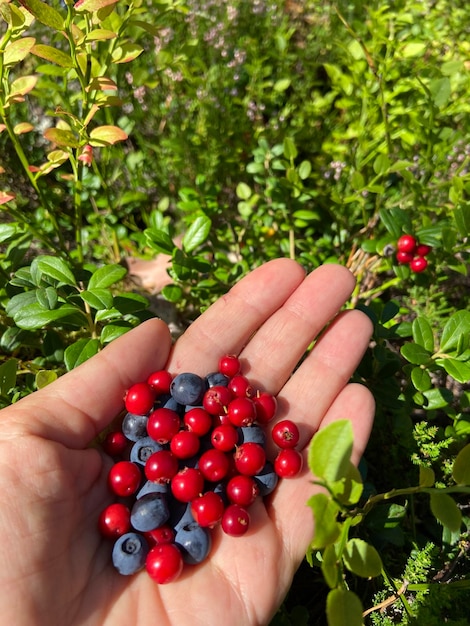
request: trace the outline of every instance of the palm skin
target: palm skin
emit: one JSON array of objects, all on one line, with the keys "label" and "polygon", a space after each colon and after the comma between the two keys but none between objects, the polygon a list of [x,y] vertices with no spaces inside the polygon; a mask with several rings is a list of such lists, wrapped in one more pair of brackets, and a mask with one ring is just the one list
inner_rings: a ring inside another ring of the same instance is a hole
[{"label": "palm skin", "polygon": [[[216,529],[210,556],[201,566],[186,566],[181,577],[171,584],[158,586],[143,572],[131,577],[119,576],[110,563],[110,543],[101,539],[97,530],[98,514],[111,499],[105,482],[110,460],[90,444],[121,410],[124,391],[133,383],[144,380],[151,371],[166,367],[173,373],[191,371],[203,375],[216,368],[219,357],[228,353],[240,354],[244,371],[254,383],[279,397],[279,419],[288,416],[300,426],[302,447],[306,448],[313,432],[335,419],[350,418],[355,436],[354,458],[356,463],[367,444],[374,412],[373,398],[365,386],[348,383],[370,340],[371,325],[366,316],[356,310],[337,314],[354,289],[354,277],[343,267],[326,264],[307,276],[296,262],[278,258],[253,271],[197,319],[173,347],[166,324],[159,320],[148,321],[111,344],[97,356],[45,388],[0,412],[0,527],[3,539],[0,545],[0,594],[3,622],[23,626],[72,626],[76,625],[121,626],[223,624],[230,626],[268,624],[287,592],[313,533],[312,515],[305,502],[316,491],[306,465],[300,477],[282,480],[272,497],[251,507],[251,528],[245,536],[233,539]],[[308,346],[331,320],[305,361],[292,373]]]}]

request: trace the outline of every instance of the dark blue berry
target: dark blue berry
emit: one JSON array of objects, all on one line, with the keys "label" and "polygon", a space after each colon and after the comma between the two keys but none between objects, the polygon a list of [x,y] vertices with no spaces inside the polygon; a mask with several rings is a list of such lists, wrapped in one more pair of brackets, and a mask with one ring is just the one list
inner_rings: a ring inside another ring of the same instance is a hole
[{"label": "dark blue berry", "polygon": [[205,377],[206,384],[209,388],[215,386],[228,386],[229,381],[229,377],[219,372],[213,372],[209,374]]},{"label": "dark blue berry", "polygon": [[179,404],[196,406],[201,403],[203,395],[206,390],[206,384],[203,378],[194,373],[183,373],[176,376],[171,383],[170,391],[173,397]]},{"label": "dark blue berry", "polygon": [[190,564],[199,564],[207,558],[211,548],[211,539],[210,532],[195,522],[191,522],[178,529],[175,535],[175,543],[181,551],[184,562]]},{"label": "dark blue berry", "polygon": [[163,449],[163,447],[150,437],[144,437],[144,438],[137,440],[132,447],[130,453],[130,460],[138,464],[145,466],[147,460],[153,453]]},{"label": "dark blue berry", "polygon": [[148,493],[137,500],[134,504],[131,510],[131,524],[135,530],[143,532],[152,530],[161,526],[167,522],[170,514],[166,495],[161,493]]},{"label": "dark blue berry", "polygon": [[146,481],[137,494],[135,499],[139,499],[146,495],[150,493],[154,493],[169,494],[169,485],[166,483],[162,484],[160,483],[156,483],[152,481]]},{"label": "dark blue berry", "polygon": [[131,532],[123,535],[114,543],[112,554],[112,561],[114,566],[121,575],[131,575],[139,571],[144,567],[149,548],[147,541],[143,536],[137,533]]},{"label": "dark blue berry", "polygon": [[144,415],[138,415],[131,413],[127,413],[123,420],[121,429],[126,438],[130,440],[135,442],[142,438],[147,437],[147,422],[148,418]]},{"label": "dark blue berry", "polygon": [[272,463],[268,461],[262,471],[258,475],[254,476],[254,478],[259,488],[261,497],[264,497],[270,494],[276,488],[279,478],[275,472]]},{"label": "dark blue berry", "polygon": [[253,426],[239,427],[238,426],[237,430],[239,434],[238,445],[249,442],[257,443],[265,447],[266,443],[266,433],[260,426],[256,425],[251,425]]},{"label": "dark blue berry", "polygon": [[177,532],[183,527],[195,522],[194,516],[191,511],[191,503],[183,503],[176,500],[171,502],[170,517],[167,524]]}]

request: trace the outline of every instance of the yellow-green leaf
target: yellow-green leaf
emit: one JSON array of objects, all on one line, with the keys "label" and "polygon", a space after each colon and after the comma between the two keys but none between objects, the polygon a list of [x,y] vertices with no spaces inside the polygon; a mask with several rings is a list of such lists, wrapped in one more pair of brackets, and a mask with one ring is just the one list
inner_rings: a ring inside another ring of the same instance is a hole
[{"label": "yellow-green leaf", "polygon": [[118,64],[130,62],[139,56],[143,52],[143,48],[139,45],[134,43],[129,42],[117,47],[113,52],[112,56],[113,62]]},{"label": "yellow-green leaf", "polygon": [[6,66],[15,64],[23,60],[30,52],[35,44],[35,37],[23,37],[23,38],[13,41],[6,46],[3,56],[3,64]]},{"label": "yellow-green leaf", "polygon": [[56,128],[51,128],[44,131],[44,136],[47,140],[52,142],[60,146],[75,148],[79,147],[79,142],[77,138],[72,131]]},{"label": "yellow-green leaf", "polygon": [[326,609],[328,626],[363,626],[363,617],[362,619],[363,609],[362,604],[359,598],[354,592],[342,588],[338,588],[330,591],[327,597],[327,605]]},{"label": "yellow-green leaf", "polygon": [[107,6],[117,4],[118,0],[78,0],[74,6],[75,11],[80,11],[95,12]]},{"label": "yellow-green leaf", "polygon": [[48,45],[42,44],[35,44],[31,50],[32,53],[39,57],[65,68],[69,68],[73,67],[73,61],[71,57],[64,52],[58,49]]},{"label": "yellow-green leaf", "polygon": [[322,493],[317,493],[308,500],[308,505],[312,508],[315,526],[314,534],[311,546],[312,549],[321,549],[335,541],[338,537],[340,533],[340,527],[337,521],[337,516],[339,508],[333,499]]},{"label": "yellow-green leaf", "polygon": [[464,485],[470,485],[470,444],[468,444],[459,452],[454,462],[452,471],[453,477],[457,484]]},{"label": "yellow-green leaf", "polygon": [[55,30],[59,31],[64,29],[64,20],[59,12],[48,4],[39,0],[19,0],[21,5],[25,7],[36,19],[45,25]]},{"label": "yellow-green leaf", "polygon": [[34,130],[34,126],[30,123],[26,122],[22,122],[17,124],[13,127],[14,134],[18,135],[30,132],[30,131]]},{"label": "yellow-green leaf", "polygon": [[441,524],[453,532],[459,531],[462,523],[462,514],[452,497],[445,493],[439,493],[433,492],[430,497],[430,504],[432,513]]},{"label": "yellow-green leaf", "polygon": [[116,126],[108,125],[104,125],[94,128],[90,133],[90,144],[96,147],[115,144],[117,142],[126,140],[129,136],[122,129]]},{"label": "yellow-green leaf", "polygon": [[10,96],[25,95],[31,91],[36,86],[38,79],[38,75],[29,75],[27,76],[23,76],[12,81],[10,88]]},{"label": "yellow-green leaf", "polygon": [[348,541],[343,552],[343,561],[348,569],[355,574],[361,577],[367,578],[379,576],[382,570],[382,561],[376,549],[365,541],[357,538],[353,538]]}]

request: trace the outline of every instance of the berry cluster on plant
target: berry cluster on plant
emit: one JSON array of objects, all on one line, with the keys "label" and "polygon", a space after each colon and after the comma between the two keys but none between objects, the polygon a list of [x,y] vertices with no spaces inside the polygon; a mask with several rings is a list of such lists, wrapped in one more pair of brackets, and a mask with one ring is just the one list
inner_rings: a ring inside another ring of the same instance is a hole
[{"label": "berry cluster on plant", "polygon": [[[274,423],[278,402],[272,394],[256,389],[242,373],[238,356],[226,355],[219,360],[218,370],[203,377],[193,373],[183,373],[173,376],[166,370],[154,371],[146,381],[134,384],[127,391],[124,399],[126,411],[120,429],[108,433],[102,443],[104,451],[115,459],[108,475],[108,485],[116,501],[104,508],[99,519],[99,529],[103,536],[114,541],[112,552],[113,565],[122,575],[130,575],[145,568],[152,579],[161,584],[178,579],[185,563],[198,565],[208,557],[212,545],[211,531],[219,525],[226,534],[237,537],[244,535],[250,526],[250,507],[256,500],[272,493],[281,477],[296,477],[302,469],[302,456],[297,448],[300,436],[297,425],[287,418]],[[277,452],[273,460],[269,460],[267,426],[271,424],[270,440]]]},{"label": "berry cluster on plant", "polygon": [[428,266],[427,256],[431,251],[431,246],[421,243],[412,235],[408,234],[404,234],[397,240],[397,246],[396,259],[399,264],[408,265],[413,273],[422,273]]}]

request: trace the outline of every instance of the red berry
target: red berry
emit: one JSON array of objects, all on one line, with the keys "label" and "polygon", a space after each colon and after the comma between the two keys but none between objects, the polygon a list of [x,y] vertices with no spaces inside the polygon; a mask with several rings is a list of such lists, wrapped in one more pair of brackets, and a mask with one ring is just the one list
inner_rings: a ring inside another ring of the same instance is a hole
[{"label": "red berry", "polygon": [[211,442],[213,447],[224,452],[229,452],[233,450],[238,442],[239,433],[232,424],[220,424],[213,429],[211,435]]},{"label": "red berry", "polygon": [[199,460],[199,469],[206,480],[213,482],[218,482],[224,479],[228,474],[230,467],[230,461],[226,454],[220,450],[212,448],[202,454]]},{"label": "red berry", "polygon": [[255,395],[255,391],[250,382],[246,377],[240,374],[236,374],[228,383],[228,388],[232,391],[233,395],[239,397],[247,397],[251,398]]},{"label": "red berry", "polygon": [[233,397],[232,393],[226,386],[216,385],[206,391],[203,398],[203,408],[212,415],[217,415],[225,413],[229,404]]},{"label": "red berry", "polygon": [[164,525],[149,531],[143,533],[148,542],[152,547],[156,545],[163,544],[169,544],[174,542],[175,536],[175,532],[169,525]]},{"label": "red berry", "polygon": [[125,450],[127,446],[128,441],[124,434],[120,431],[110,431],[106,436],[102,443],[102,447],[105,452],[106,453],[111,456],[118,456],[122,454]]},{"label": "red berry", "polygon": [[398,239],[397,244],[397,249],[402,252],[407,252],[412,253],[415,251],[417,244],[416,238],[408,234],[404,234]]},{"label": "red berry", "polygon": [[236,397],[229,403],[227,410],[227,414],[230,421],[234,426],[238,427],[251,426],[255,420],[256,416],[256,410],[254,402],[249,397]]},{"label": "red berry", "polygon": [[234,454],[235,466],[238,472],[241,474],[249,476],[254,476],[260,473],[264,467],[266,460],[266,456],[264,448],[260,444],[252,442],[246,442],[239,446]]},{"label": "red berry", "polygon": [[167,543],[156,545],[150,549],[146,559],[146,569],[151,578],[159,584],[164,584],[175,581],[182,572],[184,564],[182,554],[175,544]]},{"label": "red berry", "polygon": [[218,368],[219,372],[231,378],[240,372],[240,362],[237,356],[233,355],[224,355],[219,361]]},{"label": "red berry", "polygon": [[254,401],[256,412],[256,421],[260,424],[266,424],[270,422],[274,417],[276,413],[277,409],[277,400],[275,396],[266,392],[262,392],[255,396]]},{"label": "red berry", "polygon": [[275,444],[281,448],[294,448],[298,444],[300,436],[299,430],[296,424],[290,420],[282,420],[275,425],[272,430],[272,438]]},{"label": "red berry", "polygon": [[416,249],[416,254],[423,257],[428,255],[431,251],[432,250],[431,246],[424,244],[419,244]]},{"label": "red berry", "polygon": [[303,458],[299,451],[292,448],[282,449],[278,454],[274,462],[274,469],[277,475],[282,478],[293,478],[299,474],[303,465]]},{"label": "red berry", "polygon": [[158,370],[149,375],[147,379],[147,383],[153,388],[157,395],[168,394],[170,391],[170,386],[173,378],[171,374],[166,370]]},{"label": "red berry", "polygon": [[150,413],[147,423],[147,434],[159,444],[167,444],[180,429],[180,418],[177,412],[168,408],[158,408]]},{"label": "red berry", "polygon": [[413,272],[417,273],[421,273],[422,272],[427,268],[428,264],[427,258],[418,256],[412,260],[410,264],[410,268]]},{"label": "red berry", "polygon": [[113,493],[119,496],[128,496],[134,494],[137,490],[140,484],[142,476],[138,465],[130,461],[119,461],[112,466],[108,475],[108,484]]},{"label": "red berry", "polygon": [[221,521],[222,528],[225,533],[231,536],[242,536],[248,530],[250,522],[250,517],[248,511],[242,506],[235,504],[231,504],[224,511]]},{"label": "red berry", "polygon": [[203,527],[213,528],[221,519],[224,512],[224,504],[221,496],[213,491],[207,491],[207,492],[196,498],[191,502],[191,512],[196,522]]},{"label": "red berry", "polygon": [[188,430],[193,432],[200,437],[201,437],[208,433],[212,426],[212,416],[204,409],[200,407],[195,407],[185,412],[183,420],[184,424]]},{"label": "red berry", "polygon": [[399,251],[396,254],[396,258],[398,263],[401,264],[409,264],[413,259],[413,253],[409,252]]},{"label": "red berry", "polygon": [[247,507],[253,503],[259,494],[259,488],[255,480],[250,476],[239,474],[231,478],[227,484],[226,491],[227,496],[232,503]]},{"label": "red berry", "polygon": [[105,508],[100,515],[98,523],[99,529],[102,535],[107,538],[116,539],[127,532],[131,529],[130,516],[130,511],[128,507],[121,503],[113,503]]},{"label": "red berry", "polygon": [[171,491],[176,499],[182,502],[190,502],[201,494],[204,488],[204,478],[202,474],[198,469],[185,467],[174,476],[171,482]]},{"label": "red berry", "polygon": [[125,407],[128,412],[138,415],[146,415],[153,407],[156,395],[155,391],[151,386],[144,382],[140,383],[137,383],[131,386],[127,391],[125,395]]},{"label": "red berry", "polygon": [[160,484],[169,483],[178,471],[178,458],[169,450],[160,450],[155,452],[148,458],[144,469],[146,477],[149,480]]},{"label": "red berry", "polygon": [[194,432],[190,431],[181,430],[173,436],[170,442],[170,449],[177,458],[182,459],[188,459],[194,456],[198,453],[200,446],[200,439]]}]

